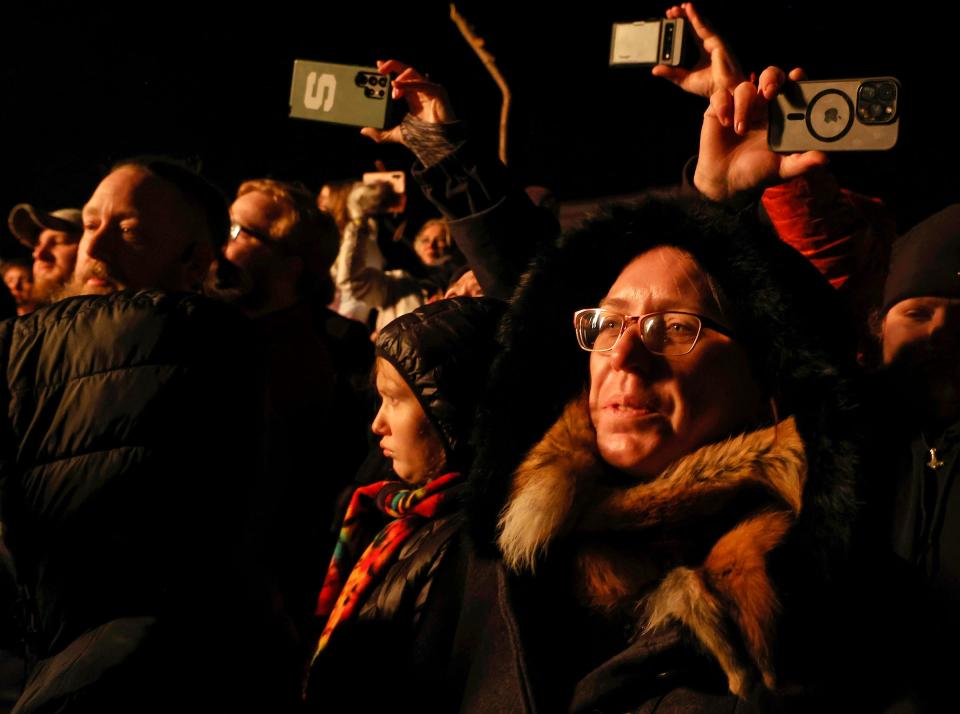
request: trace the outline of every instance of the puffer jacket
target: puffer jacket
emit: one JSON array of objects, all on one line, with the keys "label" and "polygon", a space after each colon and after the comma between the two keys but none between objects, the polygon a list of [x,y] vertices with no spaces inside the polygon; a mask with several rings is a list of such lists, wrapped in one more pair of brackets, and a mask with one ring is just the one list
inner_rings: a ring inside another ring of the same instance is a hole
[{"label": "puffer jacket", "polygon": [[[458,507],[464,492],[463,484],[452,485],[453,512],[421,521],[365,597],[354,619],[340,623],[311,669],[307,698],[312,709],[321,710],[336,702],[355,711],[386,711],[400,698],[415,692],[424,693],[419,705],[429,708],[433,696],[442,687],[453,634],[449,609],[459,607],[457,570],[448,563],[448,554],[457,551],[464,518]],[[496,350],[495,329],[505,304],[493,299],[454,298],[426,305],[395,320],[382,331],[377,342],[377,356],[393,364],[411,389],[440,438],[446,454],[446,472],[466,472],[472,460],[473,449],[469,437],[473,426],[475,407],[484,388],[486,372]],[[371,530],[371,537],[391,520],[379,512],[380,524]]]},{"label": "puffer jacket", "polygon": [[281,640],[273,641],[271,612],[248,534],[251,497],[258,483],[262,410],[258,362],[245,320],[232,310],[201,297],[148,291],[69,299],[0,326],[1,391],[4,419],[0,457],[0,501],[6,541],[15,561],[29,619],[34,623],[30,654],[36,663],[16,712],[105,711],[167,711],[188,706],[228,712],[242,700],[282,708],[271,680],[273,668],[256,652],[268,642],[281,652]]}]

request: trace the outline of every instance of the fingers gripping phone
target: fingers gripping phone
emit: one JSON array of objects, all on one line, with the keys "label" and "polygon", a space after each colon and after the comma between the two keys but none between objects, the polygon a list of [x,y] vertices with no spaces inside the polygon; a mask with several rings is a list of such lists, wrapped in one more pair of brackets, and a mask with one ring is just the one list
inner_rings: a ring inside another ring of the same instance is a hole
[{"label": "fingers gripping phone", "polygon": [[784,153],[812,150],[828,151],[857,151],[890,149],[897,143],[900,114],[900,83],[893,77],[877,77],[839,80],[790,82],[769,106],[768,145],[772,151]]},{"label": "fingers gripping phone", "polygon": [[368,126],[382,129],[386,126],[390,101],[390,80],[388,76],[377,72],[375,68],[299,60],[295,60],[290,93],[290,117],[364,127]]}]

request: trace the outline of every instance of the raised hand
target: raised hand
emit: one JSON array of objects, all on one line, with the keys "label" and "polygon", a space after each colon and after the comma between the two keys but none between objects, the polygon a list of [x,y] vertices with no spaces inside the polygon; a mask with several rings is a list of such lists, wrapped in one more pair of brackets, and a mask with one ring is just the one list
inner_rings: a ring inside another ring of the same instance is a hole
[{"label": "raised hand", "polygon": [[721,89],[731,90],[746,79],[734,55],[722,39],[697,12],[693,4],[688,2],[668,9],[665,16],[671,19],[684,18],[688,20],[698,41],[699,53],[699,60],[692,70],[664,65],[658,65],[652,68],[652,74],[669,80],[687,92],[708,98]]},{"label": "raised hand", "polygon": [[[441,85],[431,82],[416,70],[396,60],[377,61],[377,70],[384,74],[397,74],[392,83],[392,98],[396,100],[403,98],[407,101],[409,115],[418,120],[429,123],[440,123],[453,121],[455,117],[445,88]],[[361,133],[379,143],[384,142],[405,143],[400,125],[384,130],[368,127],[362,128]]]},{"label": "raised hand", "polygon": [[[715,201],[729,201],[741,194],[791,179],[828,162],[826,154],[816,151],[793,154],[778,154],[770,150],[767,143],[768,104],[777,95],[788,78],[780,68],[769,67],[760,76],[758,85],[743,81],[733,89],[719,89],[711,95],[709,107],[705,113],[701,133],[700,149],[694,183],[701,193]],[[788,77],[794,81],[803,77],[802,70],[794,69]]]}]

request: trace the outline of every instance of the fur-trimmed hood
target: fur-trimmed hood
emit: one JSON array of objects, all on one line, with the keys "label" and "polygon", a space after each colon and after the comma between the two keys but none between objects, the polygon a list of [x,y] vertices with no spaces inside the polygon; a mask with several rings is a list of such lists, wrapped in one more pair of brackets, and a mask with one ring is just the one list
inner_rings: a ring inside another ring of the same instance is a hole
[{"label": "fur-trimmed hood", "polygon": [[[759,674],[768,688],[776,686],[772,654],[779,600],[766,568],[768,554],[780,544],[802,510],[802,495],[807,473],[805,450],[792,418],[774,426],[705,446],[672,464],[656,479],[627,486],[606,484],[604,475],[610,469],[599,460],[585,397],[575,399],[518,468],[512,481],[509,499],[500,517],[498,543],[505,565],[516,573],[531,572],[552,544],[562,540],[576,559],[577,591],[587,605],[606,610],[638,611],[638,627],[645,630],[679,622],[711,653],[726,673],[731,691],[743,695]],[[677,548],[674,536],[693,521],[698,525],[712,519],[716,527],[701,529],[699,544]],[[748,506],[736,506],[747,498]]]},{"label": "fur-trimmed hood", "polygon": [[[608,590],[590,588],[584,594],[593,605],[616,607],[658,583],[674,595],[646,598],[650,620],[680,619],[684,603],[705,618],[711,612],[697,590],[717,596],[722,578],[707,565],[738,557],[739,549],[714,551],[728,534],[758,547],[742,549],[743,557],[770,571],[786,604],[804,601],[806,592],[819,592],[845,560],[857,511],[857,432],[849,379],[854,351],[835,292],[805,259],[748,215],[735,215],[694,198],[653,193],[634,205],[615,207],[564,238],[535,261],[517,291],[501,325],[502,352],[493,364],[478,422],[478,449],[471,477],[470,522],[475,543],[517,567],[529,570],[576,525],[578,538],[622,518],[625,529],[668,515],[692,527],[658,546],[675,548],[673,552],[643,548],[657,555],[648,563],[632,562]],[[689,253],[720,288],[756,381],[775,402],[778,413],[793,420],[778,425],[776,442],[764,431],[696,451],[670,469],[673,478],[623,490],[603,486],[616,480],[598,455],[588,416],[570,410],[588,387],[588,355],[577,346],[571,319],[577,309],[596,306],[631,259],[657,246],[673,246]],[[752,671],[772,681],[764,632],[773,615],[753,616],[759,635],[725,603],[713,624],[722,630],[735,621],[749,654],[724,663],[732,688],[738,692]],[[704,471],[702,465],[739,462],[745,479],[712,479],[705,498],[681,483]],[[782,457],[805,474],[777,486],[767,465]],[[567,488],[552,491],[546,472],[567,473]],[[518,470],[529,474],[530,490],[515,491]],[[513,508],[540,498],[550,501],[553,508]],[[584,568],[613,561],[595,556],[583,560]],[[574,429],[573,417],[586,421],[587,429]],[[735,512],[745,516],[726,524],[724,517]],[[593,581],[606,579],[601,567],[591,577]],[[743,454],[758,453],[754,466]],[[773,610],[775,597],[759,610]],[[750,519],[765,512],[766,523]],[[733,655],[714,651],[719,660]],[[725,635],[717,643],[737,640]]]},{"label": "fur-trimmed hood", "polygon": [[501,352],[493,364],[478,418],[476,458],[472,472],[471,524],[479,545],[495,543],[497,522],[506,500],[514,470],[559,417],[567,404],[586,389],[589,356],[577,346],[571,319],[576,309],[597,306],[624,267],[637,255],[663,244],[689,252],[721,288],[733,313],[730,317],[759,384],[775,401],[780,414],[793,416],[806,446],[810,474],[805,488],[803,526],[798,532],[812,553],[828,561],[844,551],[856,509],[857,430],[852,416],[854,401],[848,375],[854,371],[852,333],[846,330],[836,292],[804,258],[748,215],[734,215],[704,201],[671,194],[651,194],[635,205],[613,207],[539,256],[521,283],[500,326]]}]

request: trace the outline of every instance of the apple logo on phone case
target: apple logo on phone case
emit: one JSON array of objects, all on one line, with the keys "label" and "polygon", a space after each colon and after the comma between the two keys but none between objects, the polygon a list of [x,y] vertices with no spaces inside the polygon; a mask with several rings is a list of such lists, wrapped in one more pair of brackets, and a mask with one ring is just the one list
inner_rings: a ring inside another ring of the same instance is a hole
[{"label": "apple logo on phone case", "polygon": [[811,135],[824,142],[833,142],[839,140],[849,131],[854,119],[854,110],[853,103],[847,95],[836,89],[827,89],[815,96],[808,105],[806,116],[806,124]]}]

